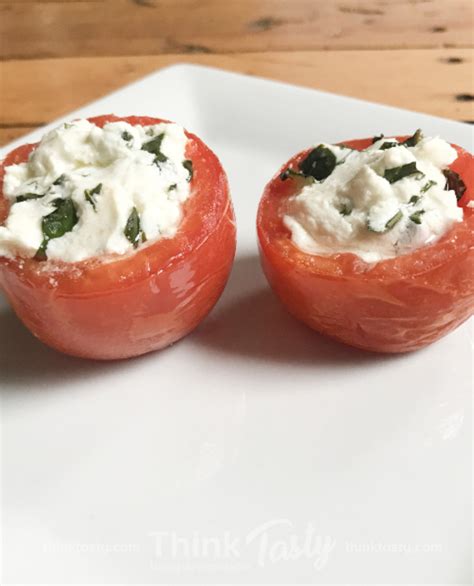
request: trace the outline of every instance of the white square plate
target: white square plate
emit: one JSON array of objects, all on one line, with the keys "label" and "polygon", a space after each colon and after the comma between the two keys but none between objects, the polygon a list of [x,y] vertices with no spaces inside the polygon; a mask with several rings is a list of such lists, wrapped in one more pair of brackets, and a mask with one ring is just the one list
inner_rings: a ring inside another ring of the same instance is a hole
[{"label": "white square plate", "polygon": [[[471,583],[471,337],[468,323],[428,349],[400,357],[375,357],[326,340],[290,318],[275,300],[260,270],[255,237],[255,213],[263,186],[280,164],[295,152],[320,140],[331,142],[377,134],[409,134],[419,127],[472,150],[472,128],[459,123],[320,92],[196,66],[182,65],[165,69],[77,111],[66,118],[106,113],[155,115],[175,120],[201,136],[218,154],[229,174],[238,225],[238,254],[230,282],[214,311],[194,333],[169,349],[134,360],[114,363],[80,361],[56,353],[30,337],[0,298],[0,381],[2,389],[2,458],[4,583],[316,583]],[[34,141],[44,129],[16,142]]]}]

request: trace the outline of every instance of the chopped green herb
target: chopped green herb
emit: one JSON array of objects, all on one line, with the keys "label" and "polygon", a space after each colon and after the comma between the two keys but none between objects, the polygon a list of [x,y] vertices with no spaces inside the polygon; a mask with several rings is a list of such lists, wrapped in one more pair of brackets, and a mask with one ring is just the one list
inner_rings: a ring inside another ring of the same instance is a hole
[{"label": "chopped green herb", "polygon": [[153,128],[151,127],[146,130],[146,134],[149,136],[154,136],[155,133]]},{"label": "chopped green herb", "polygon": [[389,142],[387,141],[381,145],[380,150],[387,150],[394,147],[399,146],[399,143],[395,142]]},{"label": "chopped green herb", "polygon": [[[288,168],[280,174],[280,178],[283,182],[290,178],[301,178],[305,179],[308,177],[303,173],[290,168]],[[314,180],[313,176],[311,179]]]},{"label": "chopped green herb", "polygon": [[155,157],[154,164],[158,166],[159,166],[159,163],[163,163],[167,161],[168,159],[168,157],[162,153],[160,151]]},{"label": "chopped green herb", "polygon": [[401,211],[399,210],[393,217],[389,219],[385,225],[386,231],[390,230],[402,219],[403,215]]},{"label": "chopped green herb", "polygon": [[421,217],[425,212],[425,210],[418,210],[409,216],[409,219],[416,224],[421,224]]},{"label": "chopped green herb", "polygon": [[347,216],[351,214],[353,210],[352,205],[349,203],[343,203],[339,208],[339,213],[343,216]]},{"label": "chopped green herb", "polygon": [[323,145],[319,145],[308,154],[304,160],[300,162],[298,166],[301,172],[306,176],[311,176],[318,181],[322,181],[330,176],[336,166],[337,160],[333,152],[328,148]]},{"label": "chopped green herb", "polygon": [[71,198],[65,199],[60,198],[53,200],[52,204],[56,209],[42,218],[42,223],[43,241],[35,256],[36,260],[46,260],[46,249],[49,241],[61,237],[72,230],[78,221],[77,211],[74,203]]},{"label": "chopped green herb", "polygon": [[165,136],[163,132],[157,136],[156,136],[150,140],[142,144],[142,150],[146,151],[155,155],[160,152],[161,144]]},{"label": "chopped green herb", "polygon": [[383,133],[379,135],[373,137],[372,141],[372,145],[373,144],[384,138],[384,134]]},{"label": "chopped green herb", "polygon": [[164,136],[164,132],[163,134],[158,135],[149,141],[142,145],[141,149],[155,155],[155,159],[154,163],[156,164],[167,161],[168,158],[161,151],[161,146]]},{"label": "chopped green herb", "polygon": [[99,183],[97,186],[92,189],[88,190],[86,189],[84,193],[86,201],[91,204],[95,212],[96,208],[96,200],[94,196],[100,194],[101,192],[102,187],[102,183]]},{"label": "chopped green herb", "polygon": [[125,132],[122,132],[121,137],[124,141],[128,141],[126,142],[133,140],[133,136],[127,131],[123,131]]},{"label": "chopped green herb", "polygon": [[447,181],[445,189],[454,191],[458,202],[462,197],[466,190],[466,186],[459,174],[454,171],[450,169],[445,169],[443,173]]},{"label": "chopped green herb", "polygon": [[39,261],[43,261],[47,260],[46,250],[48,242],[49,241],[45,238],[44,238],[40,246],[36,252],[34,258],[35,260]]},{"label": "chopped green herb", "polygon": [[430,180],[421,188],[420,193],[421,194],[426,193],[430,188],[437,184],[436,181],[432,180]]},{"label": "chopped green herb", "polygon": [[71,231],[76,224],[78,219],[75,205],[71,198],[65,199],[57,198],[52,203],[56,209],[42,219],[42,228],[44,236],[49,240],[58,238]]},{"label": "chopped green herb", "polygon": [[19,203],[25,201],[33,200],[42,198],[46,194],[25,193],[27,194],[23,194],[16,197],[16,202]]},{"label": "chopped green herb", "polygon": [[140,222],[140,218],[136,207],[134,207],[131,212],[127,221],[124,231],[126,238],[133,244],[134,248],[138,248],[140,237],[142,233]]},{"label": "chopped green herb", "polygon": [[419,176],[424,176],[424,174],[419,171],[416,166],[416,162],[411,162],[398,167],[393,168],[385,170],[384,177],[390,183],[394,183],[408,176],[416,174]]},{"label": "chopped green herb", "polygon": [[168,188],[168,192],[170,192],[177,189],[177,184],[175,183],[176,184],[171,184]]},{"label": "chopped green herb", "polygon": [[192,160],[185,160],[182,164],[188,172],[188,176],[187,181],[189,182],[192,180],[194,172],[193,169],[193,164]]},{"label": "chopped green herb", "polygon": [[403,218],[403,214],[401,210],[400,210],[386,222],[384,227],[380,230],[373,227],[373,226],[370,222],[370,218],[367,224],[367,229],[372,232],[378,233],[379,234],[383,234],[393,229],[396,224]]},{"label": "chopped green herb", "polygon": [[421,129],[417,129],[415,133],[410,137],[401,143],[402,144],[407,147],[412,147],[417,145],[423,137],[422,131]]},{"label": "chopped green herb", "polygon": [[411,204],[415,204],[421,199],[421,195],[425,193],[433,186],[437,184],[436,181],[430,180],[420,189],[420,195],[413,195],[410,199],[408,203]]},{"label": "chopped green herb", "polygon": [[52,185],[59,186],[59,185],[63,185],[67,177],[65,174],[61,174],[53,183]]}]

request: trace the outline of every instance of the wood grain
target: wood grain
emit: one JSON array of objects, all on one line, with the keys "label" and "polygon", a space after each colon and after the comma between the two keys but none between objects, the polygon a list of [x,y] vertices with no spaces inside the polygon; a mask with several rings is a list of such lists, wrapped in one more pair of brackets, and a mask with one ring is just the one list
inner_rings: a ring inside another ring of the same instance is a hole
[{"label": "wood grain", "polygon": [[[386,51],[382,53],[369,51],[328,51],[223,55],[199,55],[192,58],[193,62],[289,82],[442,116],[466,120],[474,118],[473,101],[461,101],[455,97],[471,92],[472,53],[469,49],[443,50]],[[45,123],[145,75],[156,69],[178,62],[190,61],[189,57],[181,55],[161,56],[86,58],[73,58],[57,60],[26,60],[5,62],[0,65],[0,76],[7,80],[1,97],[0,126],[35,126]],[[397,75],[386,74],[397,70]]]},{"label": "wood grain", "polygon": [[7,144],[18,138],[31,132],[37,128],[36,126],[29,127],[25,126],[19,127],[12,127],[4,128],[0,127],[0,146]]},{"label": "wood grain", "polygon": [[132,0],[0,0],[0,55],[2,59],[19,59],[88,56],[115,56],[243,52],[292,51],[330,49],[365,49],[467,47],[473,45],[473,0]]},{"label": "wood grain", "polygon": [[178,62],[192,62],[280,80],[465,121],[474,120],[472,52],[473,0],[74,0],[0,0],[0,145],[5,143],[157,69]]}]

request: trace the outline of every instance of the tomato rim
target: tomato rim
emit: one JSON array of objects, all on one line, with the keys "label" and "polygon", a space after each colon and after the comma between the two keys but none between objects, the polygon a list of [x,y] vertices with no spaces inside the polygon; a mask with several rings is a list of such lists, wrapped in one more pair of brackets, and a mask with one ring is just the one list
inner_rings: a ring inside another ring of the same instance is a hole
[{"label": "tomato rim", "polygon": [[[471,246],[464,246],[461,250],[455,247],[456,230],[460,225],[469,226],[471,233],[471,241],[474,230],[474,208],[467,206],[474,198],[474,182],[472,170],[473,155],[458,145],[450,143],[458,154],[457,159],[448,167],[456,171],[462,163],[470,163],[470,174],[459,173],[466,184],[466,192],[457,203],[463,210],[463,220],[452,227],[434,243],[417,248],[406,254],[372,263],[368,263],[353,253],[345,253],[336,252],[330,255],[313,254],[302,251],[292,241],[290,231],[284,226],[281,211],[281,205],[275,206],[276,212],[271,208],[271,200],[275,197],[285,198],[295,194],[295,190],[281,188],[281,173],[289,167],[298,163],[311,151],[312,147],[303,150],[292,157],[285,163],[266,185],[259,207],[257,217],[257,228],[260,239],[270,247],[280,248],[287,261],[295,265],[297,270],[303,268],[313,273],[336,278],[340,278],[384,281],[397,280],[401,277],[412,278],[421,276],[467,252]],[[339,142],[338,145],[346,145],[361,151],[372,143],[372,137]],[[453,253],[444,258],[440,258],[436,264],[430,263],[433,257],[433,252],[445,252],[451,248]],[[407,270],[407,261],[415,259],[417,265],[423,264],[422,268],[415,270]],[[271,226],[277,231],[277,237],[269,235]],[[396,136],[399,141],[406,140],[407,136]],[[284,191],[282,195],[277,194],[280,190]]]},{"label": "tomato rim", "polygon": [[[144,266],[150,261],[148,257],[154,248],[159,253],[160,249],[175,241],[178,237],[185,236],[187,226],[193,215],[190,209],[195,201],[197,177],[195,173],[190,183],[192,192],[182,206],[183,215],[177,233],[172,238],[160,238],[152,240],[124,254],[108,253],[80,261],[68,262],[51,259],[40,261],[33,258],[18,256],[12,257],[0,257],[0,264],[17,272],[26,280],[34,279],[36,286],[44,285],[51,288],[51,279],[60,280],[63,287],[69,280],[76,287],[84,275],[90,275],[108,265],[118,265],[134,259],[134,264],[141,261]],[[187,250],[198,250],[226,218],[231,206],[230,197],[220,197],[213,201],[207,210],[199,206],[199,213],[207,219],[211,217],[213,222],[203,227],[197,238],[190,243],[186,249],[178,248],[166,256],[165,262],[161,262],[156,269],[145,271],[142,275],[134,276],[124,271],[122,281],[110,283],[110,288],[88,288],[82,293],[68,293],[73,297],[79,297],[93,293],[103,294],[119,288],[130,287],[150,275],[163,273],[186,254]],[[0,226],[8,215],[11,204],[3,194],[3,183],[6,166],[27,161],[30,154],[40,144],[38,142],[21,145],[10,151],[0,164]],[[174,123],[166,119],[144,116],[129,116],[102,115],[87,118],[88,121],[102,128],[106,123],[123,121],[133,125],[149,126],[164,123]],[[186,156],[193,148],[203,152],[208,158],[218,160],[216,156],[199,137],[185,129],[187,139]],[[227,178],[219,162],[220,167],[218,191],[227,195],[229,190]],[[212,213],[216,206],[219,213]]]}]

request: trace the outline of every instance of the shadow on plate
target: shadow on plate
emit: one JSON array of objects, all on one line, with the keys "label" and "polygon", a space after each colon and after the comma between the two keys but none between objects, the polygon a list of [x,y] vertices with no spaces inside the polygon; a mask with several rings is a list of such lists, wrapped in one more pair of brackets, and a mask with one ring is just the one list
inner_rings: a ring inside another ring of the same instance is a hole
[{"label": "shadow on plate", "polygon": [[[188,339],[193,345],[209,348],[216,352],[237,356],[252,360],[311,366],[335,364],[343,365],[364,363],[392,359],[393,357],[368,353],[339,344],[314,332],[290,316],[279,303],[266,283],[256,254],[236,259],[230,280],[221,302],[214,312]],[[130,365],[130,360],[105,362],[81,359],[64,355],[48,347],[35,338],[23,325],[9,308],[0,306],[0,391],[4,393],[8,389],[47,390],[55,385],[66,390],[68,380],[87,379],[119,370]],[[135,358],[132,362],[158,358],[162,351]]]},{"label": "shadow on plate", "polygon": [[214,314],[201,325],[193,341],[197,345],[203,344],[219,352],[239,356],[247,359],[298,365],[314,366],[336,364],[341,365],[370,363],[386,360],[392,360],[396,357],[367,352],[338,343],[315,332],[289,315],[274,295],[266,281],[261,269],[258,255],[242,256],[236,259],[231,277],[224,296],[222,309],[218,308]]},{"label": "shadow on plate", "polygon": [[33,336],[10,309],[1,307],[0,312],[0,392],[3,394],[9,390],[19,389],[32,391],[47,390],[54,386],[66,390],[68,381],[75,379],[88,379],[92,376],[122,368],[127,361],[109,363],[75,358],[60,353],[43,344]]}]

